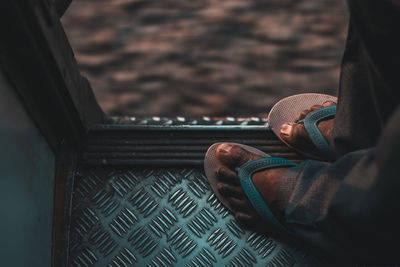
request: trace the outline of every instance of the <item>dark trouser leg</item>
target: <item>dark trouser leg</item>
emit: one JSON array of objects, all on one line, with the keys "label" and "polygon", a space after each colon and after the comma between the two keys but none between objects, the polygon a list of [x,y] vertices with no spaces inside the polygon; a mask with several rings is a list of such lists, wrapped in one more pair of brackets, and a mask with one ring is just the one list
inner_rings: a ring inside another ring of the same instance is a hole
[{"label": "dark trouser leg", "polygon": [[384,264],[388,263],[400,262],[400,256],[398,252],[398,241],[400,237],[400,183],[398,166],[400,161],[400,106],[385,126],[375,147],[352,152],[340,157],[335,163],[330,163],[308,160],[296,167],[287,170],[281,178],[278,195],[278,204],[282,213],[283,221],[289,229],[296,233],[299,238],[304,240],[316,248],[343,260]]},{"label": "dark trouser leg", "polygon": [[398,37],[400,26],[400,2],[393,0],[348,0],[351,17],[349,39],[343,61],[338,110],[332,137],[332,146],[342,155],[335,163],[330,163],[308,160],[296,167],[287,170],[281,178],[279,188],[278,198],[282,211],[284,223],[301,238],[318,248],[335,255],[339,255],[355,261],[367,261],[383,264],[389,262],[396,263],[400,262],[400,256],[398,252],[398,241],[400,237],[400,178],[399,174],[400,152],[400,42]]},{"label": "dark trouser leg", "polygon": [[400,4],[394,1],[350,0],[348,3],[351,15],[348,38],[342,62],[341,77],[339,91],[339,104],[331,139],[332,148],[339,156],[355,150],[371,147],[375,145],[383,126],[399,102],[400,92],[400,61],[399,50],[400,44],[398,40],[400,21]]}]

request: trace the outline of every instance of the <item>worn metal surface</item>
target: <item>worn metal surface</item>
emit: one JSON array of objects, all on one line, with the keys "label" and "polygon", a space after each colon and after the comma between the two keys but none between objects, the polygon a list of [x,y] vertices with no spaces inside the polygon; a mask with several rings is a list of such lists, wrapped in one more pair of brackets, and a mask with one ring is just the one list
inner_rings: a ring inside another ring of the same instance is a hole
[{"label": "worn metal surface", "polygon": [[209,125],[188,125],[184,122],[177,122],[170,126],[162,126],[152,119],[144,124],[115,124],[99,125],[90,132],[88,141],[81,154],[73,191],[69,252],[69,266],[294,266],[318,266],[316,259],[303,250],[283,244],[267,236],[246,231],[238,226],[230,212],[225,209],[209,188],[202,166],[205,151],[212,143],[224,141],[236,142],[250,145],[277,156],[283,156],[297,161],[302,159],[281,143],[268,129],[260,118],[260,125],[215,125],[216,120],[211,119]]},{"label": "worn metal surface", "polygon": [[285,245],[266,236],[243,230],[239,227],[230,213],[224,208],[211,191],[201,168],[115,168],[111,167],[93,168],[83,166],[78,170],[74,188],[71,231],[70,236],[69,266],[294,266],[315,265],[315,259],[305,252]]},{"label": "worn metal surface", "polygon": [[288,148],[269,131],[266,126],[257,125],[253,126],[229,125],[220,126],[212,125],[191,125],[169,126],[145,125],[99,125],[91,132],[87,143],[81,156],[81,163],[88,164],[93,166],[97,165],[116,166],[126,165],[131,166],[133,165],[140,166],[146,165],[151,166],[202,166],[204,155],[208,147],[212,144],[218,142],[234,142],[256,147],[261,150],[274,156],[284,157],[296,161],[301,160],[301,157]]}]

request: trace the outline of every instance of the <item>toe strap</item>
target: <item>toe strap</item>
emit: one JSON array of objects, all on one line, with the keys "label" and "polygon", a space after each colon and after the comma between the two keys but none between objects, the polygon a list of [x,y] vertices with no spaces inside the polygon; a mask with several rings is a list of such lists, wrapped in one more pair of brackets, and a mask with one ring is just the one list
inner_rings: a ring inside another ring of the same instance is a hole
[{"label": "toe strap", "polygon": [[253,182],[252,175],[257,172],[268,169],[272,168],[281,167],[292,167],[297,165],[297,164],[282,158],[274,157],[266,157],[264,158],[260,158],[246,163],[241,166],[238,170],[238,176],[243,189],[247,196],[249,200],[257,212],[262,218],[262,219],[268,223],[270,227],[277,231],[282,232],[288,233],[288,230],[279,222],[266,204],[263,198],[257,189]]},{"label": "toe strap", "polygon": [[324,107],[311,112],[307,115],[305,119],[299,121],[296,123],[303,123],[306,130],[310,138],[322,155],[327,159],[332,159],[333,155],[331,150],[329,144],[321,132],[318,127],[318,123],[323,120],[329,118],[334,117],[336,113],[336,104],[331,106]]}]

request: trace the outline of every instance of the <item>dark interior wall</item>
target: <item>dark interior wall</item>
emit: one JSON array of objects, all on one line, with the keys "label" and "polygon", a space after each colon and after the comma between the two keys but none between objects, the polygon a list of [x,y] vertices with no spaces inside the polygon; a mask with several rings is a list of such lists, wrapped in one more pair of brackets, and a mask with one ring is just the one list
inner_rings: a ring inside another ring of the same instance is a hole
[{"label": "dark interior wall", "polygon": [[1,68],[0,70],[0,169],[1,173],[0,180],[0,233],[1,237],[0,256],[2,266],[38,266],[42,267],[51,266],[52,231],[53,213],[53,200],[55,176],[55,156],[22,104],[15,91],[5,77]]}]

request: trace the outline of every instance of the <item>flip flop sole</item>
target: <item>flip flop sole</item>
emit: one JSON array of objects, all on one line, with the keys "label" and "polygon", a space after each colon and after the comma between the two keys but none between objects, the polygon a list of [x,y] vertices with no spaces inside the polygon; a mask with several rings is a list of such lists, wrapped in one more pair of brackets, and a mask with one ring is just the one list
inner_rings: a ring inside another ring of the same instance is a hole
[{"label": "flip flop sole", "polygon": [[[216,177],[216,173],[219,167],[224,166],[218,159],[216,156],[216,152],[217,148],[221,143],[216,143],[211,145],[206,153],[204,161],[204,168],[206,176],[213,191],[216,196],[222,203],[227,209],[233,212],[234,210],[227,200],[219,192],[217,188],[218,181]],[[258,155],[262,157],[269,157],[271,156],[255,148],[248,146],[240,144],[234,143],[230,143],[241,147],[247,151]]]},{"label": "flip flop sole", "polygon": [[320,105],[326,101],[330,101],[337,102],[337,97],[335,97],[330,95],[313,93],[306,93],[304,94],[299,94],[287,97],[283,99],[276,103],[270,111],[268,117],[268,121],[270,129],[274,132],[277,137],[289,147],[298,152],[306,156],[316,159],[320,159],[320,156],[308,153],[304,151],[297,149],[293,147],[283,140],[280,136],[280,127],[285,123],[292,122],[296,122],[296,120],[302,111],[308,109],[314,105]]}]

